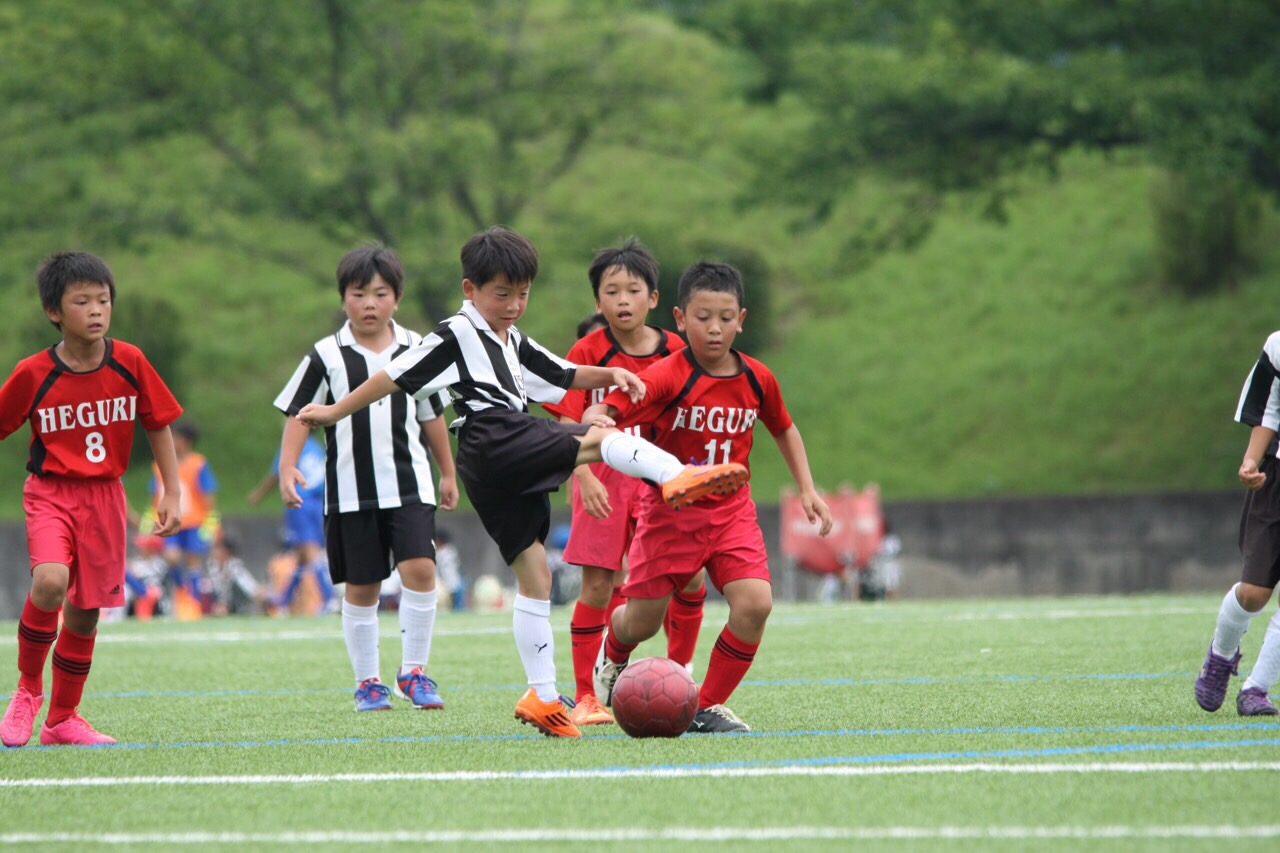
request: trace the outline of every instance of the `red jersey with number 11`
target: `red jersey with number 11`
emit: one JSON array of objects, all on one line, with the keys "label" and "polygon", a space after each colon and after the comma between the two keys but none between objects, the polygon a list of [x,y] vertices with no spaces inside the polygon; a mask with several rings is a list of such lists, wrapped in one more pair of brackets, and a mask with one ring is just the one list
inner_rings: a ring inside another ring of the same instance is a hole
[{"label": "red jersey with number 11", "polygon": [[646,395],[639,404],[633,404],[625,393],[614,391],[603,401],[618,410],[618,422],[639,422],[648,425],[647,435],[653,443],[674,455],[684,464],[717,464],[733,462],[749,466],[754,423],[760,419],[775,437],[787,430],[793,422],[785,406],[777,380],[764,364],[734,350],[742,369],[733,376],[711,376],[700,367],[688,348],[658,361],[639,375],[646,386]]},{"label": "red jersey with number 11", "polygon": [[128,468],[136,420],[148,431],[166,427],[180,416],[183,410],[161,378],[137,347],[108,337],[103,361],[96,369],[85,372],[73,372],[57,356],[55,346],[20,361],[0,390],[0,439],[7,437],[29,420],[32,432],[27,470],[38,476],[53,475],[85,479],[120,478]]}]

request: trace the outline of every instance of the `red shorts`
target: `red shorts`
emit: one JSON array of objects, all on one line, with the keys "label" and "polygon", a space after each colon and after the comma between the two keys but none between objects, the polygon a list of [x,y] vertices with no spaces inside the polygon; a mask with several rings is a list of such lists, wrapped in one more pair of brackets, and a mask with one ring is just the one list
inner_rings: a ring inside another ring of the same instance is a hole
[{"label": "red shorts", "polygon": [[629,553],[629,575],[622,591],[629,598],[658,599],[684,588],[700,568],[705,567],[712,582],[719,591],[729,582],[749,578],[756,578],[771,582],[767,553],[748,486],[722,501],[702,502],[678,511],[670,509],[655,490],[643,492],[640,501],[640,512]]},{"label": "red shorts", "polygon": [[653,487],[636,478],[621,473],[602,463],[595,463],[589,467],[607,489],[611,511],[606,519],[595,519],[587,513],[581,499],[577,477],[572,478],[572,512],[570,536],[562,558],[565,562],[577,566],[592,566],[619,572],[635,531],[639,495],[643,491],[656,491]]},{"label": "red shorts", "polygon": [[31,475],[24,484],[24,509],[26,516],[27,543],[31,568],[44,562],[66,565],[70,570],[67,598],[74,607],[86,610],[125,605],[124,585],[126,561],[127,523],[125,490],[120,479],[87,479]]}]

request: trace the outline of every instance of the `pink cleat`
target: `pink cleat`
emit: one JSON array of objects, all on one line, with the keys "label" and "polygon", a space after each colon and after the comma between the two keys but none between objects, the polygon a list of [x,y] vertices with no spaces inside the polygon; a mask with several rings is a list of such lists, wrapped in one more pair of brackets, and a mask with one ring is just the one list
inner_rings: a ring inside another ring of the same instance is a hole
[{"label": "pink cleat", "polygon": [[116,744],[116,740],[95,730],[92,726],[75,712],[70,716],[51,728],[47,723],[41,728],[40,741],[42,745],[99,745]]},{"label": "pink cleat", "polygon": [[7,709],[0,723],[0,739],[5,747],[12,748],[24,746],[31,738],[35,717],[43,702],[43,695],[35,695],[20,686],[12,696]]}]

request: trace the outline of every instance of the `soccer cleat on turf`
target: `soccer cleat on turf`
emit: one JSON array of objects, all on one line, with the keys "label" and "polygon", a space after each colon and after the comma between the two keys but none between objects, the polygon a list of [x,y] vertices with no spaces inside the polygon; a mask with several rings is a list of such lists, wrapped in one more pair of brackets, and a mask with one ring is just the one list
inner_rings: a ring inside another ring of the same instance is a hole
[{"label": "soccer cleat on turf", "polygon": [[581,730],[571,721],[564,701],[565,697],[560,697],[552,702],[544,702],[539,699],[535,690],[531,687],[516,705],[514,717],[522,722],[533,726],[549,737],[581,737]]},{"label": "soccer cleat on turf", "polygon": [[23,746],[30,741],[35,717],[43,702],[43,695],[35,695],[20,686],[11,697],[8,707],[0,723],[0,739],[6,748],[14,748]]},{"label": "soccer cleat on turf", "polygon": [[[603,639],[593,669],[593,685],[597,700],[605,706],[611,706],[613,689],[618,677],[626,667],[626,663],[619,664],[610,660],[605,653],[605,643]],[[604,636],[607,640],[607,629]]]},{"label": "soccer cleat on turf", "polygon": [[611,713],[602,706],[595,695],[588,694],[580,699],[570,713],[570,719],[576,726],[611,724],[615,722],[614,718]]},{"label": "soccer cleat on turf", "polygon": [[1267,691],[1260,687],[1242,689],[1237,697],[1236,703],[1239,716],[1270,716],[1280,714],[1280,710],[1268,698]]},{"label": "soccer cleat on turf", "polygon": [[355,689],[355,711],[382,711],[391,709],[390,689],[375,678],[364,681]]},{"label": "soccer cleat on turf", "polygon": [[444,703],[438,692],[437,682],[425,675],[422,667],[415,667],[407,672],[399,671],[396,677],[393,694],[396,698],[409,700],[415,709],[444,709]]},{"label": "soccer cleat on turf", "polygon": [[728,495],[737,491],[748,482],[750,475],[746,466],[736,463],[721,464],[685,467],[681,472],[661,486],[664,501],[675,510],[686,507],[709,495]]},{"label": "soccer cleat on turf", "polygon": [[1242,656],[1238,648],[1233,658],[1229,659],[1216,655],[1210,645],[1200,672],[1195,683],[1195,694],[1198,704],[1205,710],[1211,712],[1218,710],[1224,701],[1231,675],[1238,674],[1238,665]]},{"label": "soccer cleat on turf", "polygon": [[97,731],[75,712],[52,728],[47,722],[41,727],[40,742],[44,745],[101,745],[116,744],[116,739]]},{"label": "soccer cleat on turf", "polygon": [[722,705],[714,705],[697,711],[693,720],[687,730],[688,733],[738,733],[751,731],[750,726],[737,717],[731,710]]}]

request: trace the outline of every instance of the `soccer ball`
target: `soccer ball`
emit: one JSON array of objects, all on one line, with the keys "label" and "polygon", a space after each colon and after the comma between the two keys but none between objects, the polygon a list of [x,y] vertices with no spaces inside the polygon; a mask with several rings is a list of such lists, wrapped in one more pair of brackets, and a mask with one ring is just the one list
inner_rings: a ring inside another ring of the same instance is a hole
[{"label": "soccer ball", "polygon": [[631,737],[678,737],[687,730],[697,710],[698,687],[684,667],[666,658],[650,657],[629,664],[618,677],[613,690],[611,701],[612,712],[619,727]]}]

